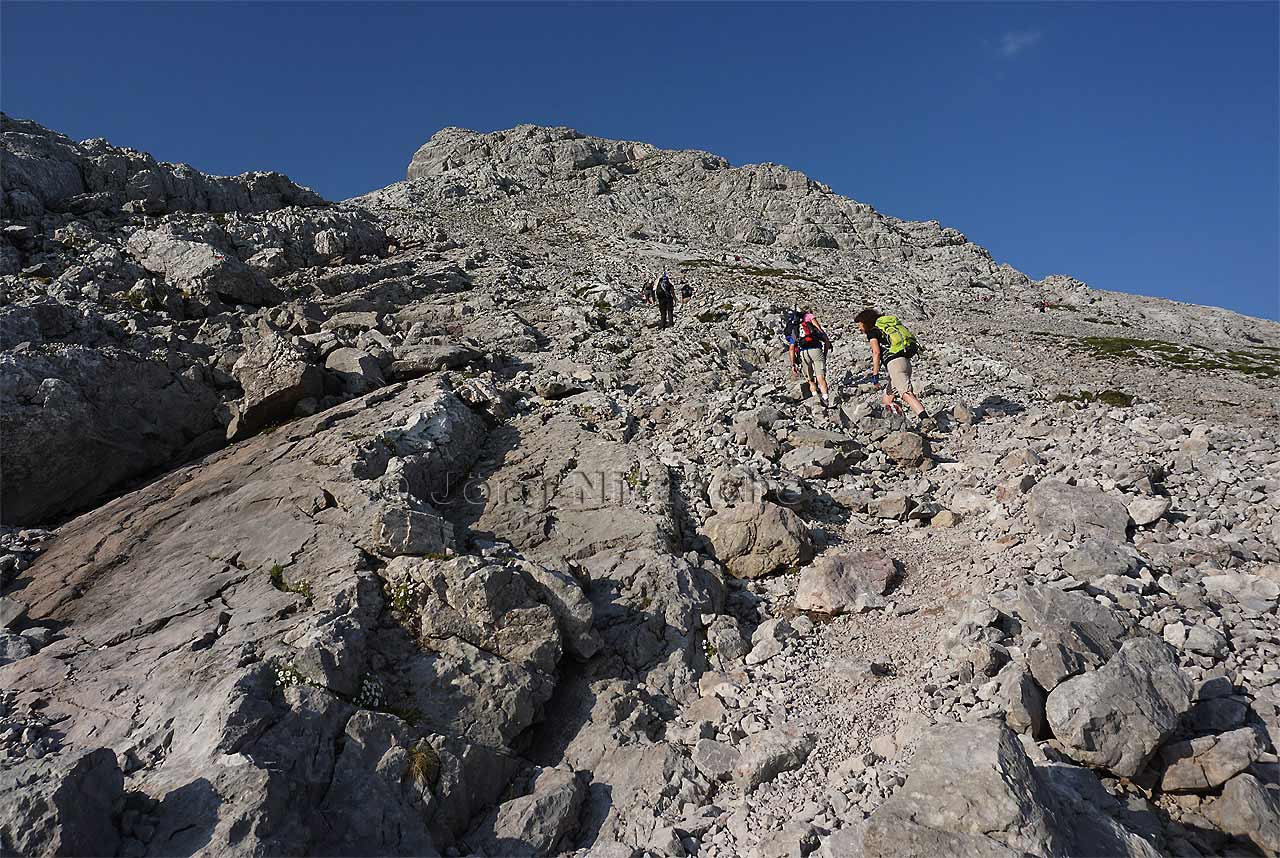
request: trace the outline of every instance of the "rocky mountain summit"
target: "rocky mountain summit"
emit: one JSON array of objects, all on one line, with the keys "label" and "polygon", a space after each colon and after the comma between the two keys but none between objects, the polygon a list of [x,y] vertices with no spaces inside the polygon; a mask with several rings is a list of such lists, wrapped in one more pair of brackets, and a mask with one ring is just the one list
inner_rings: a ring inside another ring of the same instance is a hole
[{"label": "rocky mountain summit", "polygon": [[[1096,290],[1065,275],[1033,281],[948,227],[893,219],[789,169],[528,125],[489,134],[446,128],[413,154],[405,182],[334,204],[274,172],[217,178],[98,140],[77,143],[32,122],[0,117],[0,522],[0,855],[149,855],[1008,856],[1280,855],[1280,325],[1219,310]],[[880,405],[853,316],[867,305],[900,316],[926,345],[914,371],[918,393],[940,421],[927,432]],[[835,408],[823,409],[790,374],[778,334],[782,309],[809,306],[834,336],[828,363]],[[643,286],[663,270],[694,292],[663,330]]]}]

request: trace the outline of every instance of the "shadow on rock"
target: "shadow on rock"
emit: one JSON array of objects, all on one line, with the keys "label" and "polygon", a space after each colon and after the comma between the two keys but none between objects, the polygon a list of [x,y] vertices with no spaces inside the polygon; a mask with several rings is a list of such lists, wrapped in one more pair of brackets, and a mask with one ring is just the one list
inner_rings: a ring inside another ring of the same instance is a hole
[{"label": "shadow on rock", "polygon": [[[147,853],[168,856],[190,856],[196,854],[209,844],[218,819],[218,811],[223,801],[206,778],[199,778],[166,794],[154,812],[157,821],[155,835],[147,846]],[[135,839],[141,831],[136,826],[133,830]]]}]

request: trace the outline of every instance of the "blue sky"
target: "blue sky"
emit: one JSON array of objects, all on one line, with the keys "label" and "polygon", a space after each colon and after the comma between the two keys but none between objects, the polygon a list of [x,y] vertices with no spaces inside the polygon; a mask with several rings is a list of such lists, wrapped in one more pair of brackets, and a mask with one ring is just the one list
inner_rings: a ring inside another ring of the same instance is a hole
[{"label": "blue sky", "polygon": [[786,164],[888,214],[952,225],[1032,277],[1067,272],[1099,287],[1169,297],[1280,319],[1279,4],[644,4],[568,5],[3,3],[2,109],[80,138],[99,136],[219,174],[275,168],[331,198],[344,198],[399,180],[415,148],[447,124],[493,131],[523,122],[570,125],[590,134],[710,150],[739,163],[768,160]]}]

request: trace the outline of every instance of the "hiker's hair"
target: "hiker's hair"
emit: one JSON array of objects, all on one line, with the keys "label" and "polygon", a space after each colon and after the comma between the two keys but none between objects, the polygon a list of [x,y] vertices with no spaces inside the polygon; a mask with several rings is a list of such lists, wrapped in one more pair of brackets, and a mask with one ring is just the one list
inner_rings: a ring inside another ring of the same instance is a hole
[{"label": "hiker's hair", "polygon": [[854,319],[855,323],[865,324],[868,326],[874,326],[880,315],[875,309],[867,308],[857,314]]}]

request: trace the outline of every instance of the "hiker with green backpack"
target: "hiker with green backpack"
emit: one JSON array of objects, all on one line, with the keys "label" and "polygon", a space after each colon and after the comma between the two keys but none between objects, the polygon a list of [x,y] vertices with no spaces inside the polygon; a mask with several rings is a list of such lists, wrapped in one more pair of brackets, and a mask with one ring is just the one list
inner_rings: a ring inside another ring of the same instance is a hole
[{"label": "hiker with green backpack", "polygon": [[872,356],[872,379],[876,387],[880,387],[879,378],[881,366],[887,370],[890,384],[884,388],[882,399],[886,408],[892,408],[895,392],[908,405],[919,419],[921,428],[933,428],[936,424],[935,419],[927,414],[925,407],[911,389],[911,360],[918,352],[918,346],[915,336],[894,316],[881,314],[869,307],[856,315],[854,320],[869,342]]}]

